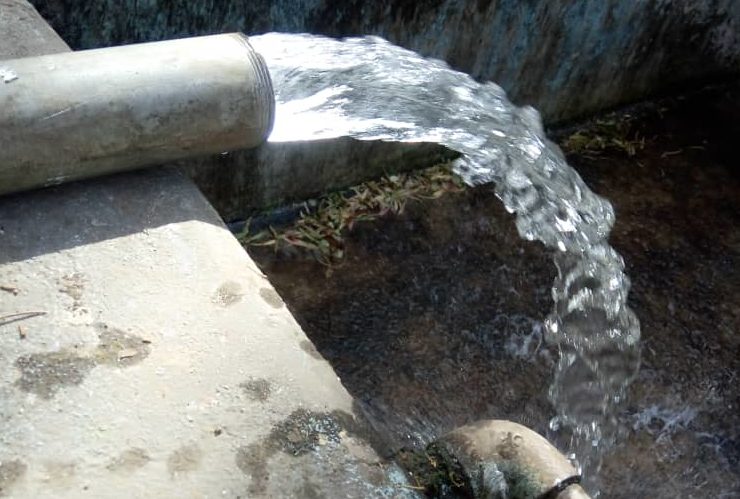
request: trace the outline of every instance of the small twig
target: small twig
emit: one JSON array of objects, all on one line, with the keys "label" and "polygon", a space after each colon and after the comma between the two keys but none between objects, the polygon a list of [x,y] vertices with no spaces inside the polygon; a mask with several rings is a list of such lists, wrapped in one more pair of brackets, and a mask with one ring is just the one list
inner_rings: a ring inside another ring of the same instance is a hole
[{"label": "small twig", "polygon": [[677,155],[681,154],[683,151],[683,149],[677,149],[679,150],[671,151],[667,151],[661,154],[661,158],[665,159],[666,158]]},{"label": "small twig", "polygon": [[458,478],[456,473],[452,471],[448,472],[448,476],[451,482],[454,486],[459,488],[463,486],[464,482]]},{"label": "small twig", "polygon": [[415,486],[406,484],[402,484],[398,486],[405,489],[417,490],[418,491],[422,491],[426,490],[426,488],[422,486]]},{"label": "small twig", "polygon": [[543,343],[544,338],[544,334],[541,332],[540,331],[538,343],[536,347],[534,353],[533,351],[532,357],[536,356],[540,349]]},{"label": "small twig", "polygon": [[30,311],[26,312],[22,312],[4,315],[0,317],[0,326],[6,325],[17,321],[24,320],[39,316],[45,315],[48,313],[44,311]]},{"label": "small twig", "polygon": [[0,285],[0,290],[11,293],[14,295],[18,295],[19,291],[20,290],[16,287],[7,285]]},{"label": "small twig", "polygon": [[18,325],[18,329],[19,339],[24,340],[22,339],[26,339],[27,336],[22,326]]},{"label": "small twig", "polygon": [[30,318],[38,316],[47,314],[47,311],[28,311],[26,312],[21,312],[4,315],[0,317],[0,321],[2,321],[16,317],[27,316],[22,318]]}]

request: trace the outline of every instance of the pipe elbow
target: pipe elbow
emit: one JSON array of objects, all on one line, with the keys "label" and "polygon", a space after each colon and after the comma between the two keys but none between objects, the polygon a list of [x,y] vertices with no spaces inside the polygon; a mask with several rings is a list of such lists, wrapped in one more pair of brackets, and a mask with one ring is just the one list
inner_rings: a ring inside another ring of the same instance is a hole
[{"label": "pipe elbow", "polygon": [[472,487],[476,497],[486,498],[511,497],[529,497],[543,499],[588,499],[588,495],[578,484],[580,480],[579,473],[566,457],[557,450],[548,440],[525,426],[505,420],[483,420],[457,429],[445,435],[437,442],[458,460]]}]

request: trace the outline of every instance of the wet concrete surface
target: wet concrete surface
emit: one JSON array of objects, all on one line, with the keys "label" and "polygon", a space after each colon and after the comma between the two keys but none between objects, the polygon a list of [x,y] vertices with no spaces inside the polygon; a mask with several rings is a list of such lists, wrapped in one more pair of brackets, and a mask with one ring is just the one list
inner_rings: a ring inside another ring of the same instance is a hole
[{"label": "wet concrete surface", "polygon": [[[393,448],[418,447],[454,427],[483,418],[503,418],[522,423],[544,434],[552,412],[546,396],[557,352],[542,342],[541,321],[551,308],[549,288],[555,273],[548,255],[539,244],[520,241],[512,221],[487,186],[429,201],[411,203],[403,215],[358,225],[347,237],[346,259],[330,269],[297,252],[277,254],[263,247],[249,250],[323,356],[327,358],[373,424]],[[740,190],[736,146],[740,131],[740,85],[730,85],[633,109],[632,136],[645,137],[645,147],[632,156],[619,148],[569,154],[571,163],[595,191],[610,198],[617,210],[617,222],[610,241],[624,257],[633,283],[631,303],[642,323],[643,366],[619,417],[624,427],[619,445],[607,455],[601,474],[603,497],[737,497],[740,493],[740,333]]]},{"label": "wet concrete surface", "polygon": [[397,465],[384,462],[364,428],[353,401],[328,363],[319,356],[266,279],[192,183],[172,169],[160,169],[77,183],[0,199],[0,497],[24,498],[217,497],[414,497]]}]

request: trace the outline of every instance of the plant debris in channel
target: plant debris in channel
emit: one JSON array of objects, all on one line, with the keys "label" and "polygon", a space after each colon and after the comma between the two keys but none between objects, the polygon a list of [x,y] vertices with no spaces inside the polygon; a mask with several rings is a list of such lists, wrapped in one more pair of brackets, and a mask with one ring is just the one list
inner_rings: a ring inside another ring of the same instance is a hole
[{"label": "plant debris in channel", "polygon": [[472,487],[459,461],[442,447],[432,443],[424,450],[401,449],[395,457],[397,461],[406,471],[412,488],[421,492],[427,497],[435,499],[470,499],[475,497]]},{"label": "plant debris in channel", "polygon": [[635,126],[635,117],[631,114],[619,114],[613,113],[597,119],[580,128],[566,138],[562,143],[562,147],[565,152],[593,158],[605,153],[622,153],[630,157],[634,156],[645,147],[645,138],[641,137]]},{"label": "plant debris in channel", "polygon": [[328,266],[334,265],[344,257],[344,234],[359,222],[374,220],[390,214],[402,214],[408,201],[438,198],[447,193],[464,191],[463,181],[453,173],[448,163],[415,172],[384,175],[381,179],[367,182],[351,188],[346,192],[329,194],[319,200],[316,208],[311,209],[307,206],[291,226],[277,228],[272,226],[257,232],[251,232],[248,223],[244,232],[237,237],[246,246],[272,246],[277,251],[286,247],[296,247],[309,252],[320,262]]}]

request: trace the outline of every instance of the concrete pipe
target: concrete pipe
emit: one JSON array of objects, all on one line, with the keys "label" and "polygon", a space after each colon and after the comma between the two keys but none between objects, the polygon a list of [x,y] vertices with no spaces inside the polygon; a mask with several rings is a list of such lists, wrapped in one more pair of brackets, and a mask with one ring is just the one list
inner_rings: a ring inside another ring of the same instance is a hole
[{"label": "concrete pipe", "polygon": [[484,420],[457,429],[444,436],[434,444],[442,447],[458,460],[477,498],[494,498],[513,495],[510,490],[508,494],[501,493],[512,485],[516,490],[515,497],[536,497],[542,499],[588,499],[586,492],[578,485],[580,478],[578,472],[567,459],[546,439],[525,426],[505,420]]},{"label": "concrete pipe", "polygon": [[267,67],[242,34],[235,33],[0,61],[0,194],[13,192],[193,157],[258,146],[269,135],[274,117],[274,96]]}]

